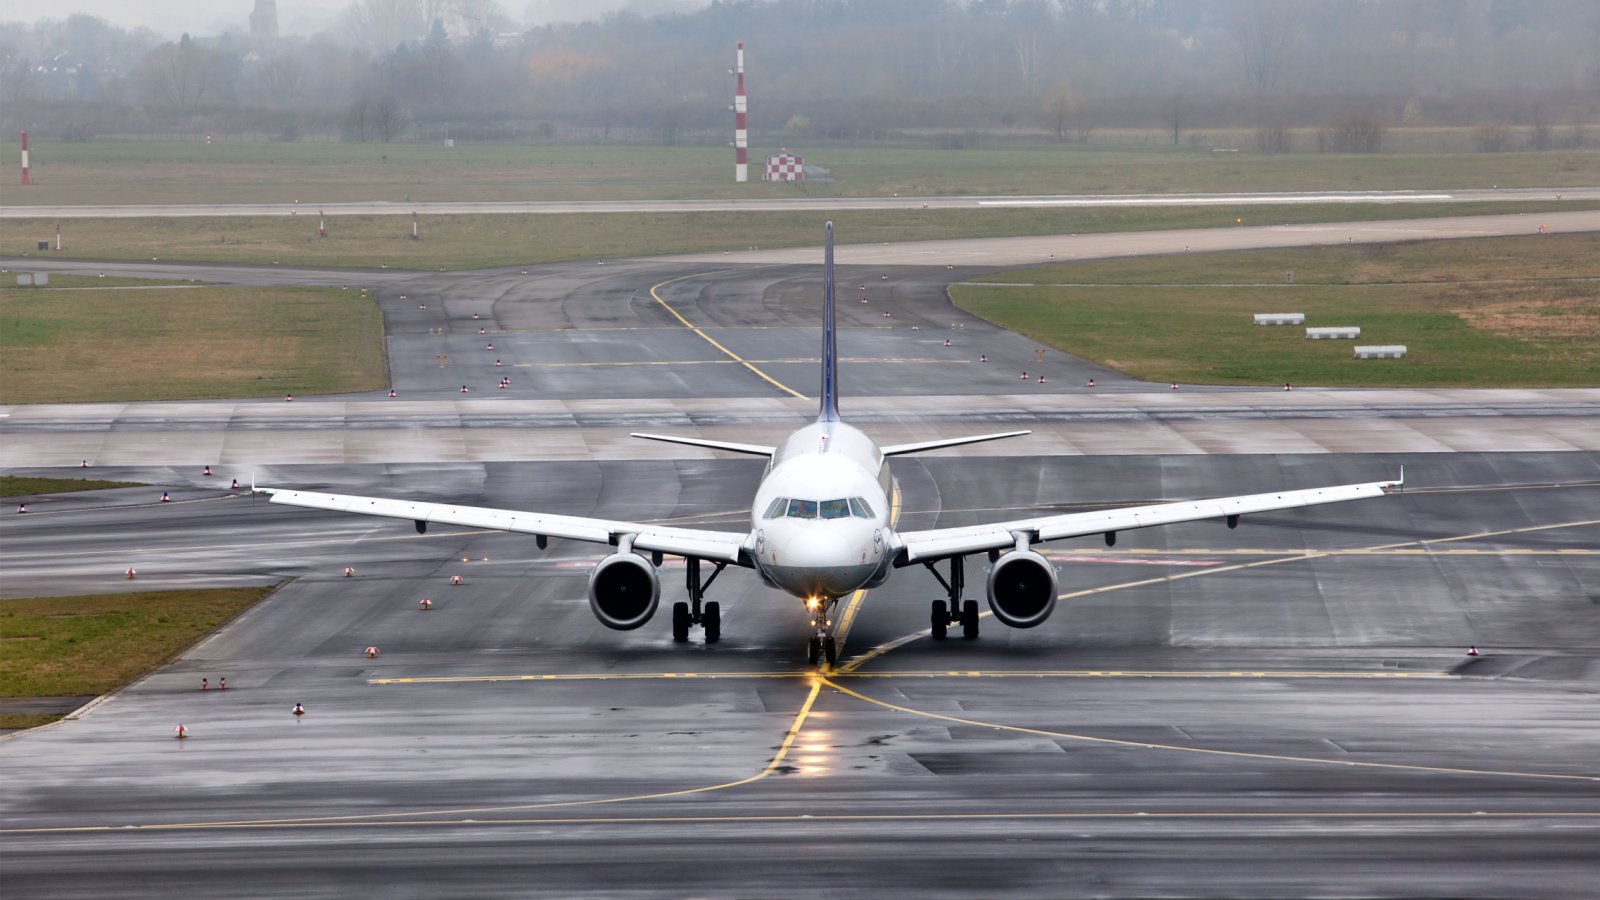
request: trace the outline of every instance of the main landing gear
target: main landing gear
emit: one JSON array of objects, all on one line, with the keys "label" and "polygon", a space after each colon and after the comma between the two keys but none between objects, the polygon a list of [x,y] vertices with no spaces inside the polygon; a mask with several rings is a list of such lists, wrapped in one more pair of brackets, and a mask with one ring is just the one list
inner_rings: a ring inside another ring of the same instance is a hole
[{"label": "main landing gear", "polygon": [[713,573],[702,584],[699,558],[687,558],[686,586],[691,600],[675,602],[672,609],[672,635],[675,642],[687,642],[691,625],[703,626],[704,639],[707,644],[719,642],[721,629],[719,601],[702,602],[704,593],[726,566],[726,562],[716,562]]},{"label": "main landing gear", "polygon": [[807,608],[814,633],[807,643],[807,662],[815,666],[821,658],[829,667],[837,663],[837,642],[835,638],[832,613],[837,600],[807,600]]},{"label": "main landing gear", "polygon": [[947,581],[935,567],[935,562],[925,562],[925,566],[947,591],[948,599],[932,601],[930,614],[931,636],[940,641],[946,638],[950,626],[959,623],[965,640],[979,637],[979,608],[976,600],[960,600],[964,587],[964,557],[957,556],[950,559],[950,576]]}]

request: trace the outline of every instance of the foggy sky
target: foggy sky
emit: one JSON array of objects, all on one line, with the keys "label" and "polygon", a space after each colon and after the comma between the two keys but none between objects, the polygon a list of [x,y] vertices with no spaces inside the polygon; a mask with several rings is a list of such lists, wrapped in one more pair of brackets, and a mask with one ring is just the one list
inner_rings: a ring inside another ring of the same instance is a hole
[{"label": "foggy sky", "polygon": [[[184,32],[200,35],[219,34],[227,30],[245,31],[255,0],[52,0],[42,3],[37,0],[0,0],[0,21],[32,22],[43,17],[62,19],[77,13],[95,15],[121,27],[146,27],[159,34],[174,37]],[[620,10],[630,10],[645,15],[704,7],[710,0],[500,0],[507,15],[525,25],[591,19]],[[281,34],[314,34],[334,26],[349,0],[277,0]]]}]

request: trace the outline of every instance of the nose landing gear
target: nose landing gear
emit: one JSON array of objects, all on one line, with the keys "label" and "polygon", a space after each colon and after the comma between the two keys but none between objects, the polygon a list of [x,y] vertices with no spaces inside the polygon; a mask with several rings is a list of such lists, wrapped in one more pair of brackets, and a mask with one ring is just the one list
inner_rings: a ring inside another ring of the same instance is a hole
[{"label": "nose landing gear", "polygon": [[931,636],[937,640],[946,639],[950,625],[960,623],[964,639],[976,639],[979,635],[979,608],[976,600],[960,600],[964,587],[964,557],[957,556],[950,559],[950,577],[947,581],[935,567],[933,562],[923,563],[947,591],[948,600],[932,600],[930,614]]},{"label": "nose landing gear", "polygon": [[822,658],[829,667],[837,663],[837,643],[834,633],[832,613],[837,600],[808,602],[807,608],[810,614],[810,623],[815,632],[807,644],[807,664],[816,665]]},{"label": "nose landing gear", "polygon": [[720,641],[720,603],[716,601],[702,602],[704,593],[728,563],[717,562],[711,576],[701,583],[700,559],[690,557],[687,561],[686,586],[690,597],[689,601],[679,601],[674,603],[672,611],[672,639],[679,643],[688,641],[690,627],[694,625],[702,625],[704,640],[708,645]]}]

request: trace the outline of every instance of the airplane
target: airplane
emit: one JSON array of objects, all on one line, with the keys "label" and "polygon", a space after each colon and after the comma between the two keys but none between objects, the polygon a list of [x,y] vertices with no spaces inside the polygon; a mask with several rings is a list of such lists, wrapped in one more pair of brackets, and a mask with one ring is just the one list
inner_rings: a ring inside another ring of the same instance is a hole
[{"label": "airplane", "polygon": [[[1376,482],[1100,510],[917,531],[897,531],[890,520],[891,457],[1024,435],[1030,431],[1014,431],[882,446],[840,416],[832,221],[825,226],[820,408],[817,417],[775,447],[641,432],[634,437],[764,457],[768,460],[751,505],[749,531],[740,533],[427,502],[308,492],[251,485],[273,503],[411,520],[420,534],[433,522],[532,535],[542,551],[551,537],[613,546],[589,573],[588,601],[601,625],[623,631],[642,628],[657,611],[661,594],[659,568],[668,553],[686,559],[688,600],[672,604],[672,639],[687,642],[692,627],[699,625],[708,644],[721,637],[720,603],[703,597],[717,577],[729,564],[755,570],[765,584],[801,599],[809,616],[808,663],[836,663],[835,608],[840,599],[883,584],[897,568],[924,565],[946,591],[946,598],[930,602],[931,637],[943,640],[955,624],[969,640],[978,636],[980,612],[976,600],[964,599],[966,557],[983,553],[988,558],[987,604],[997,621],[1014,628],[1033,628],[1048,620],[1057,603],[1057,569],[1034,548],[1046,542],[1098,534],[1110,547],[1122,530],[1218,518],[1234,529],[1243,515],[1382,496],[1400,488],[1404,481]],[[702,561],[715,568],[702,580]],[[945,561],[948,578],[935,567]]]}]

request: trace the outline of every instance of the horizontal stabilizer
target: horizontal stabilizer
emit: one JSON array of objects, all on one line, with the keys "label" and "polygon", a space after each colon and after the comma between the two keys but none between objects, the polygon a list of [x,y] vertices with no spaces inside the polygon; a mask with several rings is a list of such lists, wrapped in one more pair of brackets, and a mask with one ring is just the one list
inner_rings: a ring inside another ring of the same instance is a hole
[{"label": "horizontal stabilizer", "polygon": [[630,436],[640,438],[670,443],[704,447],[738,453],[770,457],[775,451],[774,447],[695,438],[644,433],[631,433]]},{"label": "horizontal stabilizer", "polygon": [[954,446],[995,440],[1030,434],[1030,430],[986,434],[949,439],[942,439],[887,446],[882,448],[882,452],[886,457],[920,452]]}]

